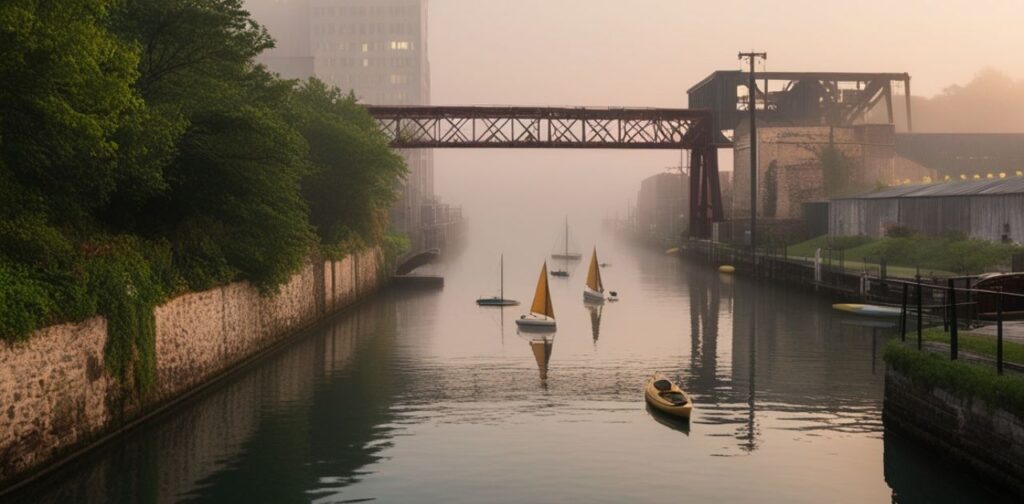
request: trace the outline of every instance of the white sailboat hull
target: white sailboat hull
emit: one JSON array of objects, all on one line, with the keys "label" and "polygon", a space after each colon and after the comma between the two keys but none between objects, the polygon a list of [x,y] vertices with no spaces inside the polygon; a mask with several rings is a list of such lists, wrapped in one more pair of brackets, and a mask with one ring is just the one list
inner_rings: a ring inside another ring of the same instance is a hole
[{"label": "white sailboat hull", "polygon": [[554,330],[556,327],[556,323],[555,319],[532,314],[530,315],[525,315],[515,321],[518,327],[523,330],[546,331]]},{"label": "white sailboat hull", "polygon": [[599,303],[603,303],[605,299],[603,293],[592,290],[588,288],[583,291],[583,297],[584,301],[588,302]]}]

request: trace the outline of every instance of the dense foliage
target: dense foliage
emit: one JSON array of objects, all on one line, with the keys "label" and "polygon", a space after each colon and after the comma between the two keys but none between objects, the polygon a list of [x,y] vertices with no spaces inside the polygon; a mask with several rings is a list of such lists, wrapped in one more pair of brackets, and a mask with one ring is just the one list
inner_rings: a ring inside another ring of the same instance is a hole
[{"label": "dense foliage", "polygon": [[107,369],[144,391],[153,383],[153,307],[171,295],[246,279],[268,293],[287,280],[316,248],[336,255],[385,240],[388,210],[406,166],[356,101],[319,81],[298,82],[279,79],[254,62],[254,57],[274,44],[264,29],[249,18],[240,0],[10,0],[0,3],[0,338],[11,341],[25,338],[32,330],[54,322],[77,321],[98,314],[108,317]]}]

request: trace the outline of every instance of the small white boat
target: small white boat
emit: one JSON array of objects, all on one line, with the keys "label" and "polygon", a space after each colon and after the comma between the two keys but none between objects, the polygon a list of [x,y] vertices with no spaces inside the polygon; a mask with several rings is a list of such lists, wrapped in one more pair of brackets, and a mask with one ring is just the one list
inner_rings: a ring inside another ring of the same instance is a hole
[{"label": "small white boat", "polygon": [[522,330],[529,331],[553,331],[556,327],[556,323],[548,283],[548,275],[546,261],[542,268],[529,314],[521,316],[516,322],[517,326]]},{"label": "small white boat", "polygon": [[591,303],[603,303],[605,299],[604,288],[601,277],[598,259],[596,253],[596,247],[594,247],[590,264],[585,288],[583,294],[584,301]]}]

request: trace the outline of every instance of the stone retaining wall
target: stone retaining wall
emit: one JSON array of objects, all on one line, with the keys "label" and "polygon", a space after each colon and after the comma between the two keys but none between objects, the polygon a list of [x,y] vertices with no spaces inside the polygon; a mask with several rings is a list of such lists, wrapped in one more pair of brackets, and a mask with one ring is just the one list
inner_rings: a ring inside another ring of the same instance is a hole
[{"label": "stone retaining wall", "polygon": [[945,390],[914,381],[889,365],[886,374],[884,409],[884,420],[887,427],[894,427],[946,453],[967,470],[972,470],[1005,485],[1024,497],[1024,418],[1001,409],[989,407],[987,403],[977,399],[961,397]]},{"label": "stone retaining wall", "polygon": [[143,403],[134,400],[106,370],[103,361],[107,322],[100,316],[77,324],[58,325],[38,330],[24,343],[0,345],[0,489],[84,446],[205,383],[252,356],[332,313],[351,305],[380,286],[389,277],[382,271],[384,262],[380,249],[372,249],[335,261],[309,263],[273,296],[263,297],[248,283],[235,283],[210,290],[182,295],[156,308],[157,391]]}]

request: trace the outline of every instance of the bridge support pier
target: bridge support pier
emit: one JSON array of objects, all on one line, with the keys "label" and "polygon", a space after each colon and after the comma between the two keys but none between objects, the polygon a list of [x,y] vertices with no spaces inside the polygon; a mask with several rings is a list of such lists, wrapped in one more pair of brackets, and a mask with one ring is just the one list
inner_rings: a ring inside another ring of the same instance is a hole
[{"label": "bridge support pier", "polygon": [[724,215],[720,187],[717,148],[712,144],[691,149],[690,154],[689,206],[689,233],[690,238],[706,239],[710,238],[712,233],[712,223],[724,221]]}]

